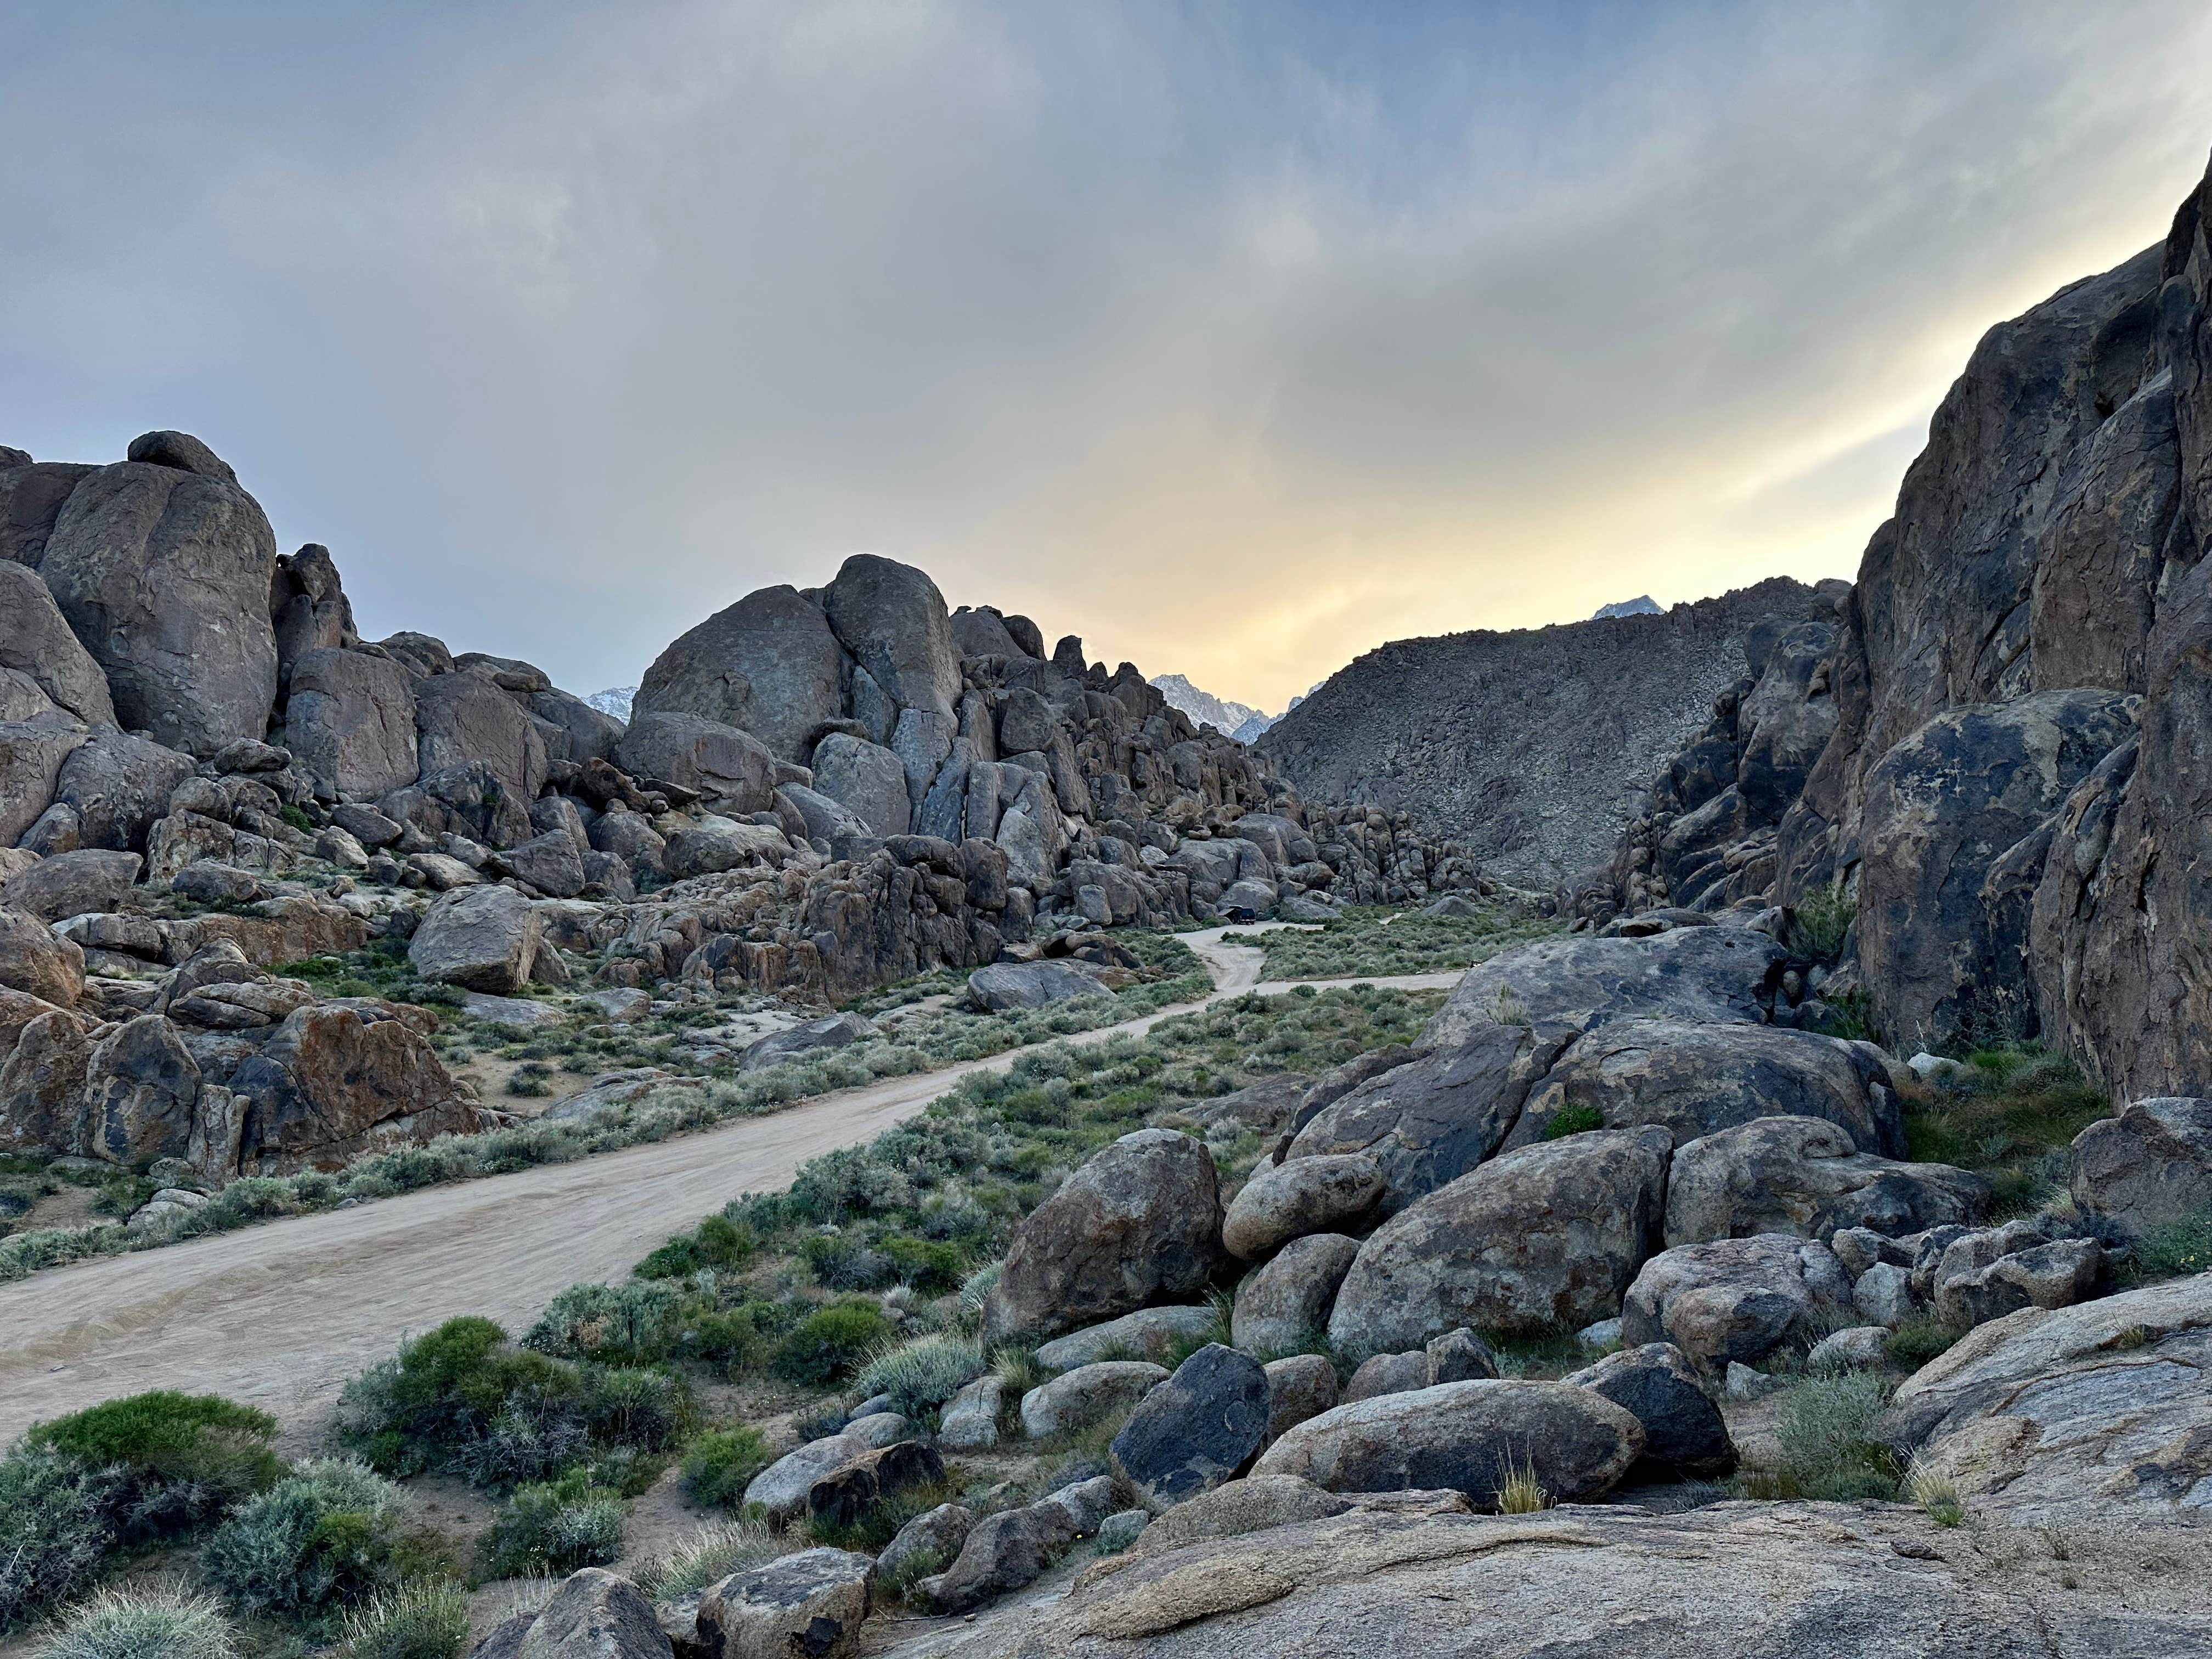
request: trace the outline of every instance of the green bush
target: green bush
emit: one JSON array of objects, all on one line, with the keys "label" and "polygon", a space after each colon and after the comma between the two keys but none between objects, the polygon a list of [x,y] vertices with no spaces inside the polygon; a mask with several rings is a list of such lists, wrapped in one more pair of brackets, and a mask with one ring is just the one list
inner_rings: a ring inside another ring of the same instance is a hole
[{"label": "green bush", "polygon": [[276,1483],[284,1466],[267,1447],[278,1425],[267,1413],[215,1396],[192,1396],[162,1389],[115,1400],[34,1427],[25,1438],[29,1444],[52,1448],[88,1468],[108,1471],[115,1477],[107,1504],[120,1541],[133,1543],[179,1535],[216,1517],[232,1504]]},{"label": "green bush", "polygon": [[112,1504],[121,1479],[105,1471],[89,1469],[75,1459],[49,1447],[19,1445],[0,1459],[0,1631],[5,1631],[40,1609],[63,1601],[93,1579],[114,1542]]},{"label": "green bush", "polygon": [[680,1291],[663,1283],[646,1279],[615,1285],[577,1284],[556,1296],[523,1340],[526,1347],[556,1357],[629,1363],[665,1358],[677,1340],[684,1297]]},{"label": "green bush", "polygon": [[1554,1115],[1546,1125],[1543,1139],[1547,1141],[1557,1140],[1577,1134],[1601,1129],[1604,1127],[1603,1115],[1598,1108],[1586,1104],[1569,1105]]},{"label": "green bush", "polygon": [[579,1469],[554,1482],[526,1485],[519,1488],[496,1514],[483,1543],[487,1576],[498,1577],[568,1572],[584,1566],[604,1565],[619,1559],[623,1546],[623,1512],[617,1493],[592,1485],[587,1473]]},{"label": "green bush", "polygon": [[694,1403],[684,1380],[666,1370],[641,1367],[592,1367],[582,1372],[584,1421],[595,1441],[603,1445],[653,1453],[672,1449],[689,1431],[695,1419]]},{"label": "green bush", "polygon": [[966,1254],[953,1243],[927,1240],[903,1235],[896,1235],[882,1239],[877,1248],[891,1266],[896,1279],[927,1295],[944,1294],[958,1289],[966,1267]]},{"label": "green bush", "polygon": [[467,1596],[459,1585],[445,1579],[416,1578],[378,1595],[348,1614],[342,1630],[340,1650],[345,1659],[456,1659],[467,1644],[470,1629]]},{"label": "green bush", "polygon": [[1850,927],[1856,918],[1856,902],[1837,889],[1808,894],[1793,912],[1790,928],[1790,945],[1799,954],[1817,963],[1832,968],[1839,961]]},{"label": "green bush", "polygon": [[684,1334],[688,1350],[700,1358],[720,1364],[730,1376],[768,1364],[773,1357],[777,1340],[791,1322],[789,1310],[781,1304],[761,1300],[749,1300],[736,1308],[699,1315]]},{"label": "green bush", "polygon": [[889,1394],[894,1410],[915,1420],[948,1401],[959,1388],[981,1373],[985,1366],[981,1345],[975,1339],[949,1333],[929,1334],[876,1354],[860,1372],[852,1387],[863,1399]]},{"label": "green bush", "polygon": [[202,1553],[202,1571],[234,1605],[249,1613],[321,1619],[396,1583],[403,1549],[400,1528],[402,1502],[398,1489],[360,1462],[325,1459],[302,1465],[291,1477],[245,1503],[218,1527]]},{"label": "green bush", "polygon": [[710,1431],[699,1436],[686,1451],[681,1469],[692,1500],[698,1504],[735,1509],[741,1504],[745,1488],[769,1462],[766,1440],[757,1430],[749,1425]]},{"label": "green bush", "polygon": [[1891,1363],[1908,1370],[1917,1370],[1948,1350],[1966,1333],[1932,1316],[1923,1315],[1908,1318],[1892,1331],[1884,1341],[1885,1354]]},{"label": "green bush", "polygon": [[689,1235],[680,1235],[653,1251],[633,1270],[635,1276],[643,1279],[684,1278],[705,1269],[722,1270],[741,1268],[750,1261],[757,1246],[751,1230],[720,1215],[710,1216]]},{"label": "green bush", "polygon": [[1808,1379],[1792,1390],[1783,1407],[1777,1432],[1783,1455],[1779,1476],[1786,1490],[1778,1495],[1841,1501],[1862,1498],[1893,1499],[1899,1478],[1887,1449],[1874,1439],[1874,1425],[1887,1401],[1887,1387],[1881,1376],[1865,1371]]},{"label": "green bush", "polygon": [[70,1612],[38,1650],[40,1659],[234,1659],[239,1652],[236,1632],[212,1597],[190,1592],[180,1584],[152,1589],[106,1589]]},{"label": "green bush", "polygon": [[775,1360],[777,1373],[795,1382],[818,1387],[836,1382],[863,1363],[866,1356],[890,1336],[893,1328],[873,1304],[854,1300],[821,1309],[805,1317],[781,1341]]},{"label": "green bush", "polygon": [[2144,1280],[2196,1274],[2212,1266],[2212,1210],[2203,1210],[2178,1221],[2147,1226],[2132,1243],[2131,1275]]}]

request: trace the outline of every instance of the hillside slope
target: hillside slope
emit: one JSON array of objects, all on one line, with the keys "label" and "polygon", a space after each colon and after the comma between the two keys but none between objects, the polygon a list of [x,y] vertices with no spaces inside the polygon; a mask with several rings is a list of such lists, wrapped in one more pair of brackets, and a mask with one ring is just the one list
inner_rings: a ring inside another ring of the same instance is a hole
[{"label": "hillside slope", "polygon": [[1340,670],[1255,744],[1309,798],[1354,800],[1408,814],[1435,833],[1449,836],[1492,874],[1523,884],[1553,882],[1603,858],[1639,806],[1638,794],[1659,767],[1706,724],[1714,699],[1745,673],[1745,641],[1759,623],[1831,617],[1842,582],[1814,588],[1782,577],[1717,598],[1675,606],[1669,611],[1505,632],[1482,630],[1388,643]]}]

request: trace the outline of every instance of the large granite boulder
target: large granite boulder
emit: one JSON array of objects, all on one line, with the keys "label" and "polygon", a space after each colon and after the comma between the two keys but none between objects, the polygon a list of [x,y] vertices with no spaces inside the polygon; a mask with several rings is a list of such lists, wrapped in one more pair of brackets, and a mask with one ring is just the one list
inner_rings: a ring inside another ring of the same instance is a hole
[{"label": "large granite boulder", "polygon": [[709,814],[670,838],[664,858],[669,875],[679,878],[759,865],[778,868],[792,849],[789,840],[780,829]]},{"label": "large granite boulder", "polygon": [[91,465],[31,461],[21,451],[14,451],[12,459],[0,456],[0,562],[17,563],[35,572],[43,561],[45,547],[64,503],[78,482],[98,469]]},{"label": "large granite boulder", "polygon": [[990,1515],[971,1528],[957,1557],[943,1573],[917,1581],[913,1589],[925,1605],[952,1613],[964,1613],[990,1598],[1029,1585],[1077,1539],[1097,1533],[1097,1524],[1116,1508],[1112,1479],[1103,1475],[1060,1489],[1033,1504]]},{"label": "large granite boulder", "polygon": [[188,1152],[201,1090],[201,1072],[175,1026],[163,1017],[148,1013],[117,1025],[98,1041],[88,1057],[85,1088],[85,1151],[90,1155],[125,1166],[142,1167],[156,1158],[182,1157]]},{"label": "large granite boulder", "polygon": [[961,656],[942,595],[925,572],[877,556],[862,554],[848,558],[822,594],[822,609],[838,641],[897,707],[951,717],[962,690]]},{"label": "large granite boulder", "polygon": [[908,833],[913,809],[904,766],[893,750],[842,730],[823,737],[812,753],[813,791],[839,804],[860,820],[872,835],[883,838]]},{"label": "large granite boulder", "polygon": [[1044,1439],[1075,1431],[1095,1422],[1127,1412],[1171,1375],[1165,1367],[1141,1360],[1102,1360],[1074,1366],[1024,1394],[1018,1408],[1024,1433],[1032,1439]]},{"label": "large granite boulder", "polygon": [[1188,1340],[1203,1337],[1213,1328],[1218,1316],[1210,1304],[1149,1307],[1080,1328],[1036,1346],[1036,1360],[1048,1370],[1063,1370],[1123,1354],[1158,1363],[1166,1361]]},{"label": "large granite boulder", "polygon": [[708,806],[739,817],[773,810],[775,783],[775,757],[760,740],[735,726],[692,715],[656,711],[636,714],[614,747],[614,763],[630,775],[699,792]]},{"label": "large granite boulder", "polygon": [[1477,1508],[1495,1508],[1512,1475],[1528,1473],[1553,1502],[1587,1501],[1607,1493],[1644,1453],[1647,1437],[1634,1415],[1592,1391],[1561,1383],[1488,1379],[1452,1382],[1346,1404],[1291,1428],[1257,1461],[1254,1475],[1298,1475],[1330,1492],[1355,1492],[1446,1488],[1462,1492]]},{"label": "large granite boulder", "polygon": [[11,848],[40,820],[52,801],[58,778],[68,757],[89,739],[91,732],[70,714],[52,708],[25,720],[0,720],[0,846]]},{"label": "large granite boulder", "polygon": [[[1860,972],[1890,1030],[1939,1035],[1987,1015],[1986,999],[2003,991],[2026,1001],[2028,989],[2021,972],[2029,921],[2027,905],[1991,908],[1984,884],[2000,860],[2046,824],[2072,788],[2131,732],[2127,700],[2115,690],[2049,690],[1998,704],[1978,704],[1938,714],[1886,753],[1869,775],[1860,830],[1857,939]],[[2027,881],[2032,893],[2040,860]]]},{"label": "large granite boulder", "polygon": [[1759,1023],[1787,955],[1771,938],[1749,927],[1723,923],[1680,928],[1643,938],[1567,937],[1540,941],[1505,952],[1470,969],[1423,1033],[1425,1047],[1451,1048],[1490,1026],[1522,1023],[1591,1030],[1620,1019],[1655,1019],[1688,1024]]},{"label": "large granite boulder", "polygon": [[497,995],[516,991],[529,979],[542,943],[542,921],[532,902],[509,887],[488,884],[458,889],[443,896],[424,915],[409,942],[409,960],[420,978]]},{"label": "large granite boulder", "polygon": [[2091,1123],[2073,1141],[2070,1190],[2077,1206],[2089,1212],[2112,1217],[2136,1228],[2179,1221],[2212,1208],[2212,1098],[2166,1097],[2131,1102],[2116,1117]]},{"label": "large granite boulder", "polygon": [[656,1616],[653,1603],[629,1580],[600,1568],[584,1568],[566,1577],[543,1607],[533,1612],[518,1613],[503,1620],[471,1651],[471,1659],[672,1659],[674,1650]]},{"label": "large granite boulder", "polygon": [[360,644],[352,611],[336,564],[326,546],[307,543],[290,556],[281,556],[270,596],[270,615],[278,647],[280,688],[289,688],[303,656],[319,649],[347,649]]},{"label": "large granite boulder", "polygon": [[19,992],[0,988],[0,1150],[83,1155],[84,1088],[97,1028],[84,1018]]},{"label": "large granite boulder", "polygon": [[318,647],[304,651],[292,671],[283,741],[325,799],[373,799],[413,781],[421,769],[415,676],[396,659],[361,651]]},{"label": "large granite boulder", "polygon": [[1580,1038],[1565,1051],[1529,1097],[1505,1145],[1514,1147],[1540,1140],[1559,1113],[1581,1107],[1596,1110],[1607,1128],[1655,1123],[1669,1129],[1679,1144],[1762,1117],[1786,1115],[1822,1118],[1844,1129],[1857,1151],[1897,1157],[1904,1152],[1902,1122],[1889,1059],[1878,1047],[1764,1024],[1697,1024],[1631,1018],[1617,1021]]},{"label": "large granite boulder", "polygon": [[524,803],[534,799],[546,781],[548,760],[543,737],[525,708],[487,674],[471,672],[435,676],[416,682],[413,690],[419,770],[425,777],[449,768],[480,763],[488,765],[501,784]]},{"label": "large granite boulder", "polygon": [[1667,1190],[1665,1237],[1668,1247],[1764,1234],[1796,1234],[1825,1240],[1840,1228],[1862,1227],[1891,1237],[1980,1220],[1990,1201],[1990,1183],[1980,1176],[1945,1164],[1897,1162],[1856,1150],[1851,1136],[1829,1121],[1803,1116],[1763,1117],[1687,1142],[1674,1153]]},{"label": "large granite boulder", "polygon": [[1385,1183],[1380,1163],[1370,1154],[1358,1153],[1291,1158],[1279,1165],[1261,1167],[1231,1200],[1225,1213],[1223,1237],[1225,1249],[1245,1261],[1259,1261],[1289,1242],[1312,1234],[1327,1233],[1359,1220],[1382,1194]]},{"label": "large granite boulder", "polygon": [[107,913],[119,910],[143,860],[136,853],[87,849],[48,856],[0,884],[0,904],[35,916],[50,923],[91,913]]},{"label": "large granite boulder", "polygon": [[207,757],[235,738],[263,737],[277,688],[277,653],[267,605],[277,556],[272,531],[258,504],[232,480],[161,464],[128,461],[98,469],[73,489],[47,541],[39,571],[71,629],[105,673],[118,722],[170,747]]},{"label": "large granite boulder", "polygon": [[2058,1310],[2026,1309],[1976,1328],[1899,1387],[1885,1425],[1888,1439],[1954,1480],[1972,1508],[2014,1524],[2202,1521],[2212,1498],[2212,1392],[2203,1382],[2212,1366],[2212,1273],[2203,1273]]},{"label": "large granite boulder", "polygon": [[1248,1274],[1237,1285],[1231,1322],[1232,1337],[1237,1347],[1259,1354],[1296,1350],[1326,1332],[1339,1289],[1359,1249],[1356,1241],[1344,1235],[1320,1232],[1294,1239],[1265,1264]]},{"label": "large granite boulder", "polygon": [[1268,1380],[1259,1362],[1240,1351],[1215,1343],[1202,1347],[1183,1362],[1168,1379],[1144,1396],[1111,1443],[1113,1469],[1151,1506],[1164,1507],[1183,1502],[1234,1477],[1259,1450],[1268,1432],[1272,1403]]},{"label": "large granite boulder", "polygon": [[1071,999],[1110,994],[1110,988],[1099,969],[1089,963],[1068,958],[1027,963],[998,963],[978,969],[969,975],[967,989],[971,1000],[981,1012],[996,1012],[1030,1009]]},{"label": "large granite boulder", "polygon": [[1049,1336],[1174,1297],[1193,1295],[1205,1285],[1222,1260],[1218,1237],[1222,1213],[1216,1170],[1204,1142],[1170,1131],[1148,1128],[1122,1137],[1093,1156],[1016,1229],[1000,1278],[986,1301],[981,1328],[986,1343]]},{"label": "large granite boulder", "polygon": [[410,1026],[395,1006],[364,999],[303,1006],[287,1014],[256,1053],[233,1072],[227,1087],[252,1108],[239,1150],[240,1165],[270,1174],[341,1167],[356,1156],[392,1145],[425,1141],[442,1133],[471,1133],[481,1126],[474,1098],[451,1077],[428,1042]]},{"label": "large granite boulder", "polygon": [[1645,1431],[1644,1462],[1655,1474],[1705,1479],[1723,1477],[1735,1468],[1739,1456],[1719,1409],[1693,1364],[1671,1343],[1653,1343],[1620,1350],[1561,1381],[1593,1390],[1634,1414]]},{"label": "large granite boulder", "polygon": [[854,1652],[871,1605],[875,1574],[875,1560],[868,1555],[825,1547],[804,1550],[720,1580],[700,1595],[696,1625],[701,1647],[717,1659],[787,1659],[793,1655],[832,1659]]},{"label": "large granite boulder", "polygon": [[133,850],[147,848],[153,824],[168,811],[172,795],[195,773],[191,757],[148,739],[114,731],[100,731],[73,750],[63,763],[55,781],[54,799],[74,812],[79,842],[83,847]]},{"label": "large granite boulder", "polygon": [[57,935],[40,917],[0,904],[0,987],[7,987],[62,1008],[74,1007],[82,992],[85,968],[83,950],[74,942]]},{"label": "large granite boulder", "polygon": [[1572,1029],[1492,1024],[1470,1028],[1459,1041],[1378,1072],[1322,1107],[1296,1132],[1283,1161],[1284,1166],[1301,1158],[1364,1154],[1376,1160],[1384,1187],[1373,1203],[1386,1216],[1462,1176],[1495,1152],[1515,1126],[1528,1092],[1574,1035]]},{"label": "large granite boulder", "polygon": [[1575,1328],[1619,1312],[1623,1293],[1657,1242],[1672,1141],[1662,1128],[1584,1133],[1507,1154],[1421,1199],[1379,1229],[1363,1244],[1337,1295],[1328,1325],[1331,1340],[1341,1351],[1375,1352],[1407,1349],[1462,1325],[1507,1331],[1561,1324]]},{"label": "large granite boulder", "polygon": [[842,1432],[805,1443],[763,1469],[748,1485],[743,1498],[747,1508],[758,1505],[770,1521],[779,1525],[805,1513],[810,1492],[818,1481],[877,1449],[862,1436]]},{"label": "large granite boulder", "polygon": [[1788,1346],[1808,1350],[1823,1323],[1851,1308],[1850,1278],[1826,1246],[1793,1236],[1765,1235],[1673,1248],[1650,1258],[1640,1269],[1622,1303],[1622,1341],[1632,1346],[1668,1341],[1709,1371],[1733,1361],[1751,1364]]},{"label": "large granite boulder", "polygon": [[842,717],[848,659],[820,606],[787,585],[757,590],[694,627],[669,645],[648,668],[633,700],[633,714],[661,712],[690,714],[750,732],[782,760],[804,765],[822,728]]},{"label": "large granite boulder", "polygon": [[90,726],[114,723],[115,713],[103,672],[70,628],[48,587],[29,567],[0,556],[0,668],[25,675],[53,705]]}]

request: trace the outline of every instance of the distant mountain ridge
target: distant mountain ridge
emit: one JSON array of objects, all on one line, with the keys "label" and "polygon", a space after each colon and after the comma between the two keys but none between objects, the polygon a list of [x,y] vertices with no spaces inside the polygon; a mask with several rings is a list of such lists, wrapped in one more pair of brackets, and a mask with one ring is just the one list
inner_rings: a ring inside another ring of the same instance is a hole
[{"label": "distant mountain ridge", "polygon": [[1610,620],[1635,616],[1663,614],[1663,611],[1649,594],[1644,594],[1629,601],[1611,603],[1601,606],[1594,613],[1591,620]]},{"label": "distant mountain ridge", "polygon": [[1162,693],[1170,705],[1182,711],[1196,723],[1212,726],[1218,731],[1248,744],[1273,724],[1276,718],[1252,707],[1216,696],[1194,685],[1187,678],[1178,673],[1152,677],[1149,683]]},{"label": "distant mountain ridge", "polygon": [[605,689],[589,695],[583,700],[594,708],[627,722],[631,719],[633,700],[638,689],[635,685]]}]

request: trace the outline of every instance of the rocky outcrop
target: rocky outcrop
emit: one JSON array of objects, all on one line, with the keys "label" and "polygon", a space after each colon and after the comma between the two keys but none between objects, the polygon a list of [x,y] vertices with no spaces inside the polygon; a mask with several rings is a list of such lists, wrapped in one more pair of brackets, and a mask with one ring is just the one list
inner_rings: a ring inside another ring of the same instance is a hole
[{"label": "rocky outcrop", "polygon": [[2196,1097],[2160,1097],[2130,1103],[2117,1117],[2090,1124],[2073,1141],[2070,1190],[2076,1204],[2085,1212],[2114,1218],[2134,1228],[2177,1222],[2212,1208],[2212,1100]]},{"label": "rocky outcrop", "polygon": [[1717,1370],[1730,1361],[1753,1364],[1788,1345],[1809,1350],[1821,1319],[1850,1307],[1851,1281],[1837,1259],[1825,1246],[1790,1236],[1765,1235],[1673,1248],[1651,1257],[1640,1269],[1623,1300],[1621,1339],[1632,1346],[1666,1341],[1707,1370]]},{"label": "rocky outcrop", "polygon": [[1664,1232],[1668,1246],[1785,1233],[1826,1240],[1839,1228],[1861,1227],[1893,1237],[1980,1220],[1990,1200],[1990,1184],[1981,1177],[1942,1164],[1899,1162],[1856,1151],[1850,1137],[1831,1122],[1803,1116],[1769,1116],[1686,1142],[1675,1152],[1668,1176]]}]

